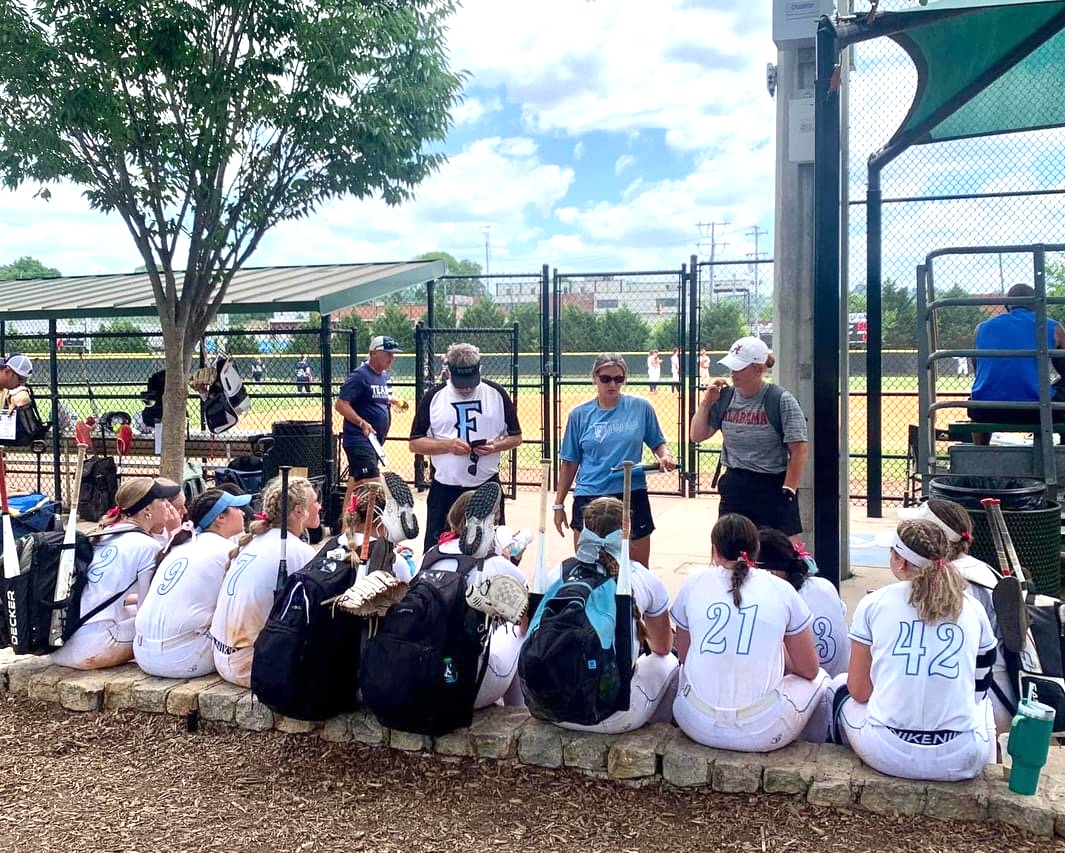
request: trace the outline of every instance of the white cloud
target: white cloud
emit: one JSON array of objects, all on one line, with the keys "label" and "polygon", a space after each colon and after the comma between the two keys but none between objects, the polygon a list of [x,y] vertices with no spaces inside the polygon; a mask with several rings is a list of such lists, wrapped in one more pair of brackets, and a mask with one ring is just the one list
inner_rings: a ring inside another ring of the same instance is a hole
[{"label": "white cloud", "polygon": [[616,176],[619,176],[628,169],[632,167],[636,162],[636,158],[630,154],[623,154],[616,159],[614,171]]},{"label": "white cloud", "polygon": [[497,97],[485,101],[475,96],[467,96],[456,106],[451,110],[451,115],[454,125],[474,124],[489,114],[502,110],[503,106],[501,99]]},{"label": "white cloud", "polygon": [[583,141],[578,141],[574,146],[572,154],[573,161],[579,161],[583,158],[585,151],[585,146]]}]

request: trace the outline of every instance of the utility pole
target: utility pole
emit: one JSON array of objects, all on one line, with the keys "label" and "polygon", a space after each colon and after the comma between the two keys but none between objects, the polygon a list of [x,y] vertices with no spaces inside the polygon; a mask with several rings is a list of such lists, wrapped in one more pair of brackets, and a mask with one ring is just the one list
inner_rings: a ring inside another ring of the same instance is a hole
[{"label": "utility pole", "polygon": [[759,275],[759,259],[767,253],[759,251],[760,237],[768,234],[766,230],[760,229],[758,225],[753,225],[746,233],[747,236],[752,238],[755,249],[753,253],[747,253],[747,258],[753,258],[752,271],[753,269],[753,283],[755,311],[760,310]]},{"label": "utility pole", "polygon": [[711,303],[714,298],[714,287],[716,251],[718,247],[725,248],[729,243],[716,241],[719,227],[723,236],[726,228],[731,224],[727,219],[719,222],[697,223],[701,237],[710,239],[701,239],[696,243],[700,249],[705,245],[709,245],[710,251],[709,295]]},{"label": "utility pole", "polygon": [[492,226],[490,225],[484,225],[483,230],[485,241],[485,273],[486,279],[490,274],[490,233]]}]

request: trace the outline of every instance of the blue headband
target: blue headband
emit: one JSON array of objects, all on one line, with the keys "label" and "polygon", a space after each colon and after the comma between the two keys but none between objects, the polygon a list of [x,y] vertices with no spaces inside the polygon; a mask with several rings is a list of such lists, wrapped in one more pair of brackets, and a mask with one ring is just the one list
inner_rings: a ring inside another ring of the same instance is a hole
[{"label": "blue headband", "polygon": [[586,563],[594,563],[598,560],[599,552],[604,549],[616,559],[620,561],[621,551],[622,531],[618,529],[603,537],[591,531],[588,527],[584,527],[581,531],[576,552],[577,558]]},{"label": "blue headband", "polygon": [[228,492],[223,492],[212,507],[196,525],[196,533],[203,533],[223,512],[232,507],[242,507],[248,505],[251,500],[251,495],[234,495]]}]

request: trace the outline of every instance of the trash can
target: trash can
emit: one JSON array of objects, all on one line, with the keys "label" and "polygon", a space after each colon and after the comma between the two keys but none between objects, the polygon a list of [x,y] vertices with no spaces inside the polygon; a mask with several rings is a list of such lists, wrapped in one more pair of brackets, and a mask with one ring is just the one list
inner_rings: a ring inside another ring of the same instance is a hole
[{"label": "trash can", "polygon": [[277,475],[279,466],[286,465],[306,468],[310,478],[325,478],[325,456],[323,442],[323,425],[321,421],[279,421],[272,424],[273,447],[264,460],[263,473],[265,483]]},{"label": "trash can", "polygon": [[945,475],[934,477],[929,484],[929,497],[954,501],[969,510],[982,510],[981,499],[996,498],[1000,500],[1003,511],[1040,509],[1046,506],[1046,484],[1034,478],[1010,477],[986,477],[963,475]]}]

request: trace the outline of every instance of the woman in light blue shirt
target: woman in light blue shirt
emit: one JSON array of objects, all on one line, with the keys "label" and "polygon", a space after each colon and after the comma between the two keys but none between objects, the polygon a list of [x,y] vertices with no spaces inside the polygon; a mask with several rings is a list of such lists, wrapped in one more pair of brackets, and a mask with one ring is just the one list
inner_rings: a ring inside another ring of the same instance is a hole
[{"label": "woman in light blue shirt", "polygon": [[[596,389],[596,397],[576,407],[569,415],[560,454],[560,468],[554,506],[554,524],[560,535],[564,535],[564,527],[572,528],[575,546],[582,526],[583,507],[598,497],[622,498],[623,474],[612,470],[627,460],[638,463],[642,460],[644,446],[651,448],[662,471],[670,471],[676,467],[653,407],[646,399],[621,393],[629,372],[625,360],[617,353],[603,353],[595,361],[591,373]],[[646,566],[649,560],[650,536],[654,529],[644,471],[635,469],[632,476],[630,557]],[[564,502],[572,486],[574,494],[571,516],[567,522]]]}]

